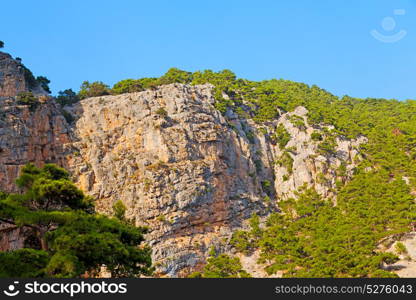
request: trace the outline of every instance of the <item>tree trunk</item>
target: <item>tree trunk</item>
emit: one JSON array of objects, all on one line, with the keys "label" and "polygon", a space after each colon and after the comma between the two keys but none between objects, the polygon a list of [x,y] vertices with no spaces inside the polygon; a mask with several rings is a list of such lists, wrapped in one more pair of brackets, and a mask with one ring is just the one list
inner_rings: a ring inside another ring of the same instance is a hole
[{"label": "tree trunk", "polygon": [[41,249],[45,251],[48,251],[48,245],[45,235],[47,231],[48,230],[39,229],[38,232],[38,237],[41,245]]}]

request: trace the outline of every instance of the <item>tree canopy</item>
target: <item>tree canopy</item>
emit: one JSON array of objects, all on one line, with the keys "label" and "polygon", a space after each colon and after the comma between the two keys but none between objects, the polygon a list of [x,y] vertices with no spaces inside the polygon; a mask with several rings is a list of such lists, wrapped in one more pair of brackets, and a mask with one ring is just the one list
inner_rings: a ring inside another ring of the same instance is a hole
[{"label": "tree canopy", "polygon": [[226,254],[217,254],[214,248],[212,248],[209,254],[210,255],[207,260],[207,264],[203,268],[202,272],[194,272],[188,277],[193,278],[248,278],[252,276],[243,269],[240,260],[236,257],[232,257]]}]

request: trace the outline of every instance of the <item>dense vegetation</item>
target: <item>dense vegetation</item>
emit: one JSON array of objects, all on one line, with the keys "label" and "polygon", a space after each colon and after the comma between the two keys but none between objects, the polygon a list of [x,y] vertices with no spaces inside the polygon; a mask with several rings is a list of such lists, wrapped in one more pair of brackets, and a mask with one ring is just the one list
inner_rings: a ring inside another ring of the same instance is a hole
[{"label": "dense vegetation", "polygon": [[[260,262],[266,265],[266,271],[271,274],[281,271],[285,277],[391,277],[395,275],[379,268],[385,263],[390,264],[398,260],[395,254],[376,251],[378,243],[385,237],[409,231],[409,224],[415,216],[413,197],[409,195],[409,187],[401,180],[389,182],[389,174],[378,174],[371,173],[358,176],[351,183],[341,190],[336,207],[331,201],[322,200],[313,190],[303,191],[296,200],[290,199],[279,203],[284,214],[274,214],[269,217],[264,228],[253,224],[251,231],[239,231],[234,234],[232,241],[233,245],[241,252],[249,253],[256,249],[261,249],[261,257]],[[386,183],[382,187],[377,186],[381,180]],[[371,184],[371,188],[366,188],[367,184]]]},{"label": "dense vegetation", "polygon": [[95,276],[99,271],[104,264],[113,277],[133,277],[151,273],[151,266],[150,249],[142,245],[145,228],[137,228],[124,219],[124,211],[119,202],[115,208],[115,217],[108,217],[94,213],[92,200],[83,194],[69,179],[69,175],[64,169],[48,164],[40,169],[30,164],[24,167],[20,176],[16,182],[19,188],[24,192],[20,194],[10,194],[0,193],[0,221],[11,226],[22,228],[26,237],[23,249],[6,252],[0,252],[0,277],[66,277]]},{"label": "dense vegetation", "polygon": [[247,278],[251,277],[242,267],[241,263],[239,259],[235,257],[234,258],[226,254],[218,254],[213,247],[208,255],[210,255],[207,260],[207,264],[203,268],[202,272],[194,272],[188,277],[193,278]]}]

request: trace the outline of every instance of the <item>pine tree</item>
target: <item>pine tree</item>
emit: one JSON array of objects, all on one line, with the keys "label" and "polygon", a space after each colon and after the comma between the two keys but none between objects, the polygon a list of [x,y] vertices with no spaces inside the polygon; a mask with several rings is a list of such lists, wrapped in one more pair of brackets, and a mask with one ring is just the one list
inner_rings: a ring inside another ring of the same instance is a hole
[{"label": "pine tree", "polygon": [[[0,253],[0,277],[77,277],[87,274],[94,276],[104,264],[114,277],[133,277],[151,273],[151,266],[150,249],[142,245],[146,228],[137,228],[122,220],[124,211],[118,209],[116,218],[111,218],[95,213],[92,199],[87,196],[70,181],[68,173],[63,169],[51,164],[47,164],[42,168],[38,168],[30,163],[23,168],[20,176],[16,181],[17,185],[24,192],[20,194],[0,195],[0,221],[28,229],[31,233],[28,238],[31,242],[29,248]],[[17,260],[19,267],[14,267]]]}]

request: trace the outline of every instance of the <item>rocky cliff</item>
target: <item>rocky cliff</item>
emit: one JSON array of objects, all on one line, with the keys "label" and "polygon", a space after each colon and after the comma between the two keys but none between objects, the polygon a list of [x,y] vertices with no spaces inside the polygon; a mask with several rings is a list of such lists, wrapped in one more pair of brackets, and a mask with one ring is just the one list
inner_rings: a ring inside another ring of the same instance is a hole
[{"label": "rocky cliff", "polygon": [[[223,115],[214,108],[213,85],[194,86],[179,84],[170,84],[141,92],[112,96],[105,96],[85,99],[70,107],[65,107],[66,115],[71,114],[75,121],[68,123],[64,117],[62,109],[51,99],[39,104],[35,110],[17,103],[15,95],[19,92],[28,90],[18,63],[3,54],[0,58],[0,139],[0,189],[8,192],[15,191],[14,181],[23,165],[29,162],[41,165],[52,161],[68,169],[80,188],[97,199],[96,206],[100,212],[111,214],[114,201],[121,200],[128,207],[127,216],[137,224],[149,226],[148,243],[153,247],[153,260],[160,276],[184,276],[203,265],[212,246],[224,252],[230,252],[229,240],[233,231],[246,226],[247,219],[254,213],[264,216],[279,209],[279,200],[297,196],[295,192],[306,186],[313,188],[324,197],[333,198],[337,180],[346,181],[352,176],[352,170],[360,155],[358,148],[366,139],[349,140],[340,136],[335,137],[335,151],[323,153],[319,150],[320,141],[313,136],[325,135],[331,128],[308,125],[307,110],[301,106],[289,113],[282,113],[278,119],[265,125],[259,125],[230,111]],[[2,223],[0,249],[16,249],[24,245],[24,233]],[[284,146],[276,142],[275,133],[278,128],[287,132],[287,140]],[[251,259],[242,259],[246,266]]]},{"label": "rocky cliff", "polygon": [[[241,119],[234,115],[222,116],[213,106],[212,86],[190,86],[174,84],[143,92],[85,99],[67,110],[76,118],[72,124],[67,124],[59,109],[52,101],[41,105],[32,113],[27,106],[20,106],[11,100],[3,102],[1,107],[3,118],[0,122],[0,165],[1,173],[0,182],[3,190],[14,191],[13,183],[21,166],[28,162],[34,162],[39,165],[46,162],[57,163],[71,170],[74,179],[83,190],[98,199],[97,210],[111,214],[112,203],[121,199],[128,209],[127,216],[134,219],[137,225],[147,225],[152,229],[147,238],[154,250],[153,257],[160,273],[170,276],[185,275],[203,264],[210,247],[214,246],[223,251],[229,251],[228,240],[235,229],[243,227],[247,219],[254,213],[265,215],[272,211],[278,211],[278,199],[294,196],[295,191],[306,184],[325,196],[331,196],[337,178],[335,170],[343,163],[350,169],[358,153],[356,147],[361,141],[337,140],[337,151],[332,155],[324,156],[317,154],[317,144],[311,138],[312,133],[321,130],[308,126],[305,108],[300,107],[265,127],[259,127],[249,120]],[[281,123],[290,134],[291,138],[284,150],[270,142],[268,137]],[[291,172],[288,166],[276,163],[286,151],[292,159]],[[295,126],[289,121],[293,114],[303,119],[305,125],[302,129]]]}]

